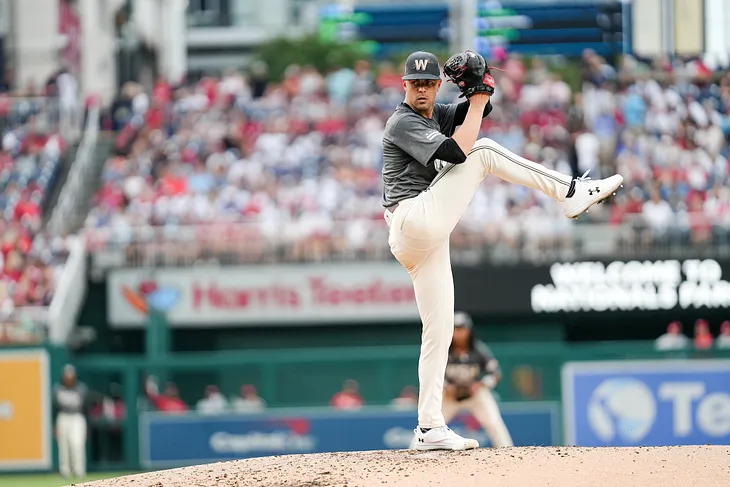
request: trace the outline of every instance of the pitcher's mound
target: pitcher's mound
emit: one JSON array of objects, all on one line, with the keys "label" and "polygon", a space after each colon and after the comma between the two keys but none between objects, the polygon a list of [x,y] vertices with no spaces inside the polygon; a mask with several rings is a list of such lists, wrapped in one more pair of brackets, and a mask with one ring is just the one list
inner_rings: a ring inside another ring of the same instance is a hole
[{"label": "pitcher's mound", "polygon": [[730,446],[683,446],[675,447],[581,448],[577,447],[522,447],[491,449],[487,448],[461,452],[418,452],[401,450],[335,453],[266,457],[166,470],[81,484],[85,487],[249,487],[322,487],[326,486],[369,487],[398,486],[503,487],[717,487],[730,486]]}]

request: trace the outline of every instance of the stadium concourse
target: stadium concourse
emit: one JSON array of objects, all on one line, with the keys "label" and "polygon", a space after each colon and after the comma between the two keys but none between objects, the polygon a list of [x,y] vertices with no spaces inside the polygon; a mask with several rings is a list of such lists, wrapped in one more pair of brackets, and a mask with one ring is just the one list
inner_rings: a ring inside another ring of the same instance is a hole
[{"label": "stadium concourse", "polygon": [[[114,104],[114,118],[119,127],[115,151],[107,162],[86,226],[89,249],[126,248],[129,264],[168,264],[215,260],[231,263],[291,260],[389,259],[380,201],[381,138],[385,120],[403,96],[399,72],[390,69],[376,70],[363,60],[354,68],[322,74],[309,67],[290,66],[282,83],[270,83],[231,72],[218,79],[208,77],[188,86],[174,87],[160,81],[149,95],[131,84]],[[518,154],[568,173],[598,178],[618,171],[626,177],[626,186],[611,204],[595,209],[577,223],[564,219],[558,206],[537,192],[488,177],[452,238],[454,252],[467,249],[490,252],[502,258],[539,256],[550,260],[555,249],[571,252],[573,230],[584,222],[631,226],[631,232],[620,234],[627,244],[727,245],[730,220],[730,190],[728,182],[730,75],[719,81],[700,62],[670,62],[660,59],[648,65],[627,56],[617,71],[589,51],[583,56],[582,87],[578,93],[537,59],[527,66],[517,55],[501,60],[494,112],[485,120],[482,132]],[[437,102],[456,102],[458,93],[452,83],[444,83]]]}]

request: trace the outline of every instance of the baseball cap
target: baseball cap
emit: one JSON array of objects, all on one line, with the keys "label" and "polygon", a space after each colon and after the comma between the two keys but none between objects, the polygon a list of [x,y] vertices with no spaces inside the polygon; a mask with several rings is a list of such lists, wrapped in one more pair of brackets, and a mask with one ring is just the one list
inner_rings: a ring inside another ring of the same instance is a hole
[{"label": "baseball cap", "polygon": [[454,319],[454,326],[458,328],[465,327],[463,328],[471,329],[473,324],[470,316],[465,312],[456,312]]},{"label": "baseball cap", "polygon": [[423,51],[416,51],[409,55],[405,63],[405,72],[402,80],[413,80],[420,79],[441,80],[441,71],[437,57],[431,53]]}]

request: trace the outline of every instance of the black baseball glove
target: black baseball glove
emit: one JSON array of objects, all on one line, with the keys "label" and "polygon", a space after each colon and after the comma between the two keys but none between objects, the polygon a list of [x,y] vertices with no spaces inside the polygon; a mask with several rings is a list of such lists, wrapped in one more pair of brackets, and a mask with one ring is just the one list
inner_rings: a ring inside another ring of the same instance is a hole
[{"label": "black baseball glove", "polygon": [[468,98],[477,93],[486,93],[493,96],[495,85],[495,81],[485,59],[481,55],[470,50],[451,55],[444,65],[443,72],[450,80],[456,84],[462,93],[459,97],[464,97]]},{"label": "black baseball glove", "polygon": [[473,394],[470,386],[461,386],[456,388],[456,400],[457,402],[465,400],[471,397],[472,397]]}]

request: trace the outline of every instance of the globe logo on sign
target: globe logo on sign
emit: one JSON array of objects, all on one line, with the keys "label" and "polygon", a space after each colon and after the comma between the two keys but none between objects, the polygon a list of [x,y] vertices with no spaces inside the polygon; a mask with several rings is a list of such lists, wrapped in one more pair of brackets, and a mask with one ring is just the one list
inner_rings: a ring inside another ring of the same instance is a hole
[{"label": "globe logo on sign", "polygon": [[588,421],[591,428],[598,438],[605,442],[612,442],[617,439],[624,443],[635,443],[643,439],[649,432],[656,418],[656,403],[653,395],[649,388],[641,381],[631,378],[614,378],[603,381],[594,391],[588,404]]}]

